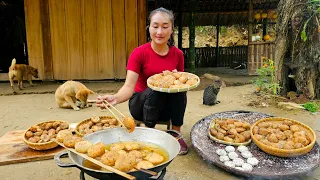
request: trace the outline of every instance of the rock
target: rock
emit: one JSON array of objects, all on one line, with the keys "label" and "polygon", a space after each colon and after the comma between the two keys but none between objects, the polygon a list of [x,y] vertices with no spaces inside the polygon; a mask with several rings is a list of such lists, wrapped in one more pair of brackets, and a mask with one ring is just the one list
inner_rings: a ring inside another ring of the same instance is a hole
[{"label": "rock", "polygon": [[301,109],[305,109],[304,107],[298,104],[290,102],[279,102],[278,105],[279,107],[284,108],[288,110]]}]

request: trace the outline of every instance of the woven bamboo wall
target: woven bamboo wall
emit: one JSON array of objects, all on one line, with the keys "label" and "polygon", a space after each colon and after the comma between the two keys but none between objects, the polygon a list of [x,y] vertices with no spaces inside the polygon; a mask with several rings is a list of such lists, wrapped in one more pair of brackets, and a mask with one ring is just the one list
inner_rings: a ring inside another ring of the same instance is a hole
[{"label": "woven bamboo wall", "polygon": [[261,43],[256,42],[256,43],[253,42],[249,44],[248,51],[248,71],[249,75],[254,75],[256,74],[256,70],[263,66],[263,62],[262,57],[266,57],[270,59],[274,60],[275,56],[275,46],[274,42],[259,42]]},{"label": "woven bamboo wall", "polygon": [[124,0],[25,0],[26,25],[29,56],[29,64],[38,68],[40,73],[40,79],[44,80],[48,79],[63,80],[73,79],[76,80],[85,80],[113,79],[115,78],[124,79],[126,74],[126,68],[127,60],[130,54],[135,47],[146,42],[146,35],[145,31],[146,23],[146,4],[145,0],[128,1]]}]

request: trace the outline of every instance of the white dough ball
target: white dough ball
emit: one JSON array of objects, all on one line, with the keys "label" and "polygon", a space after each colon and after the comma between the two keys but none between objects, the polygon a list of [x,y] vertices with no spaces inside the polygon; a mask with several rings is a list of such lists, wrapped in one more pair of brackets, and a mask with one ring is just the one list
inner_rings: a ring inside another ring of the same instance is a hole
[{"label": "white dough ball", "polygon": [[252,157],[247,159],[247,163],[253,166],[258,165],[259,162],[256,158]]},{"label": "white dough ball", "polygon": [[228,156],[226,155],[222,155],[224,156],[220,156],[219,160],[223,162],[228,161],[230,160]]},{"label": "white dough ball", "polygon": [[241,153],[242,157],[243,157],[247,159],[247,158],[251,158],[252,157],[252,153],[248,151],[244,151]]},{"label": "white dough ball", "polygon": [[234,159],[233,160],[233,161],[236,167],[237,166],[242,166],[244,164],[244,160],[240,158],[236,158]]},{"label": "white dough ball", "polygon": [[221,149],[217,149],[216,152],[219,156],[227,155],[227,152],[225,150]]},{"label": "white dough ball", "polygon": [[249,151],[249,149],[245,146],[241,145],[236,149],[240,152]]},{"label": "white dough ball", "polygon": [[233,161],[226,161],[223,163],[227,166],[231,167],[235,167],[235,165]]},{"label": "white dough ball", "polygon": [[233,159],[238,158],[238,154],[234,152],[229,152],[228,155],[230,159]]},{"label": "white dough ball", "polygon": [[243,171],[245,170],[241,167],[236,167],[234,168],[242,171]]},{"label": "white dough ball", "polygon": [[235,150],[236,149],[232,146],[226,146],[225,149],[227,152],[234,152]]},{"label": "white dough ball", "polygon": [[244,170],[245,171],[252,171],[253,169],[252,165],[251,165],[247,163],[243,163],[242,166],[242,167]]}]

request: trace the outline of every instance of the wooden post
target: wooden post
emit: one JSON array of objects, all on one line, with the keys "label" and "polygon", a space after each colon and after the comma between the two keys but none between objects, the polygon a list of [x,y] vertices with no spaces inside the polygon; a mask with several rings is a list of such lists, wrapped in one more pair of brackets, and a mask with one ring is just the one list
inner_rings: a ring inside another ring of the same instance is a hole
[{"label": "wooden post", "polygon": [[248,19],[248,41],[249,43],[252,42],[252,35],[253,19],[253,0],[249,0],[249,4]]},{"label": "wooden post", "polygon": [[216,42],[216,53],[215,51],[216,55],[216,64],[217,62],[216,66],[218,67],[219,63],[219,41],[220,25],[220,21],[219,23],[220,18],[220,14],[217,14],[217,18],[216,33],[216,39],[217,37]]},{"label": "wooden post", "polygon": [[194,45],[195,37],[195,19],[194,19],[196,8],[197,1],[195,0],[190,0],[189,3],[189,55],[188,64],[189,62],[188,68],[190,68],[190,72],[193,73],[195,73],[195,43]]},{"label": "wooden post", "polygon": [[248,66],[247,67],[248,73],[249,75],[253,74],[252,69],[253,63],[252,65],[251,58],[253,58],[251,53],[252,53],[251,49],[252,45],[251,46],[252,39],[252,35],[253,19],[253,0],[249,0],[249,4],[248,19],[248,55],[247,59],[248,63],[247,61]]},{"label": "wooden post", "polygon": [[182,14],[183,4],[183,0],[180,0],[179,3],[178,19],[178,48],[182,50],[182,20],[183,12]]}]

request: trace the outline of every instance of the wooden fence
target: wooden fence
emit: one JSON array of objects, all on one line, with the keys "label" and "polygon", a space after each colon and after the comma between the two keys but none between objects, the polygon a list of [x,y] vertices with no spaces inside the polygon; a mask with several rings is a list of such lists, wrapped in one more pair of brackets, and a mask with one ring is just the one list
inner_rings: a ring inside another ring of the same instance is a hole
[{"label": "wooden fence", "polygon": [[266,57],[273,60],[275,59],[275,46],[274,42],[253,42],[249,44],[248,65],[248,71],[249,75],[255,75],[256,73],[256,69],[257,69],[263,66],[263,64],[262,57]]},{"label": "wooden fence", "polygon": [[[236,46],[232,47],[219,47],[219,54],[217,57],[216,52],[216,47],[205,47],[195,48],[196,56],[195,55],[196,63],[196,67],[229,67],[233,61],[235,61],[239,63],[247,63],[248,57],[248,47],[246,46]],[[182,50],[185,56],[185,66],[187,69],[188,65],[188,60],[189,48],[183,48]]]}]

